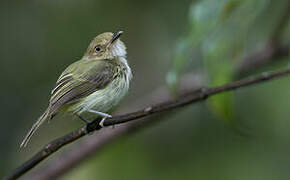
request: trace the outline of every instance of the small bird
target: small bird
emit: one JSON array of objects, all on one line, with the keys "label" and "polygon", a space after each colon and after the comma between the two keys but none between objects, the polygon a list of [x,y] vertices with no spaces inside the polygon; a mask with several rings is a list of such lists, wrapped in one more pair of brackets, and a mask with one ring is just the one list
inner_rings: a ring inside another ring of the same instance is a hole
[{"label": "small bird", "polygon": [[69,113],[75,115],[88,124],[90,122],[82,116],[90,114],[96,117],[102,117],[100,124],[103,128],[103,124],[106,118],[111,117],[107,112],[121,100],[127,92],[129,88],[129,84],[132,77],[131,70],[126,59],[126,45],[119,39],[123,32],[124,31],[118,31],[114,33],[108,32],[100,34],[93,39],[84,55],[80,60],[75,62],[67,67],[60,76],[57,81],[54,88],[51,92],[51,96],[47,110],[37,119],[19,147],[25,147],[32,136],[42,123],[51,119],[57,114],[62,113]]}]

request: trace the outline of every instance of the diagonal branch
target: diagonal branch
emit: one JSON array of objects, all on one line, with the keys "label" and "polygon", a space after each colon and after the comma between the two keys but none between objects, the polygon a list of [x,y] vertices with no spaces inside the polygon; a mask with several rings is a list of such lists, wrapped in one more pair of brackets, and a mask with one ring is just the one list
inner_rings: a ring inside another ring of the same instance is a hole
[{"label": "diagonal branch", "polygon": [[[39,168],[35,171],[28,173],[28,175],[23,177],[26,180],[41,179],[43,180],[56,179],[61,176],[87,159],[91,156],[97,153],[102,151],[105,147],[123,136],[127,136],[140,130],[148,127],[155,122],[161,122],[155,118],[159,119],[170,116],[170,113],[161,113],[157,116],[148,116],[137,121],[133,121],[129,123],[120,124],[115,129],[108,128],[93,134],[86,138],[82,139],[72,147],[64,151],[53,160],[52,160],[43,167]],[[138,109],[145,106],[143,104],[156,104],[170,99],[171,95],[167,86],[161,86],[154,90],[150,94],[127,106],[121,106],[122,108],[118,112],[128,112],[133,111],[130,109]],[[185,95],[188,91],[192,91],[200,89],[204,83],[204,79],[200,72],[194,73],[189,73],[181,77],[178,90],[178,95]]]},{"label": "diagonal branch", "polygon": [[[114,118],[107,121],[105,125],[108,125],[116,123],[123,123],[127,121],[131,121],[141,117],[148,117],[152,114],[172,109],[203,100],[212,95],[257,83],[265,80],[279,77],[290,74],[288,71],[278,73],[270,74],[264,74],[256,78],[247,80],[235,82],[219,88],[203,89],[204,91],[197,92],[193,90],[189,92],[187,96],[181,96],[179,100],[175,101],[169,101],[163,100],[167,103],[158,104],[158,106],[152,106],[136,112],[121,116],[114,116]],[[152,121],[152,118],[144,118],[135,122],[126,123],[112,131],[101,136],[94,138],[90,138],[90,142],[85,145],[88,146],[80,152],[78,151],[80,146],[73,148],[71,153],[73,157],[62,157],[66,161],[62,161],[62,165],[58,163],[58,165],[54,164],[52,170],[42,169],[38,172],[33,174],[27,179],[38,179],[49,178],[54,176],[58,176],[62,174],[84,159],[90,154],[92,154],[104,147],[104,145],[110,143],[115,138],[119,137],[124,134],[131,132],[141,125],[147,124]],[[249,56],[243,59],[242,63],[236,68],[236,75],[238,76],[269,63],[274,62],[279,58],[288,56],[289,54],[290,44],[283,45],[280,38],[283,30],[289,21],[289,12],[290,4],[288,4],[284,14],[278,23],[276,29],[274,29],[273,36],[266,47],[260,51]],[[21,166],[5,178],[8,179],[14,179],[21,176],[63,146],[78,139],[86,134],[86,126],[79,129],[50,143]],[[88,127],[90,130],[99,129],[98,124],[92,124]],[[34,178],[41,174],[41,178]],[[76,158],[75,154],[79,155]],[[163,99],[169,99],[168,97]]]},{"label": "diagonal branch", "polygon": [[[53,160],[44,167],[37,170],[31,173],[27,177],[27,179],[54,179],[62,175],[89,157],[102,149],[108,144],[112,142],[116,139],[129,134],[136,131],[138,129],[146,127],[153,121],[158,121],[151,118],[148,116],[140,120],[129,123],[122,124],[115,129],[114,130],[102,131],[89,137],[89,138],[83,140],[78,144],[71,148],[71,149],[64,152],[55,160]],[[243,59],[243,62],[248,62],[253,63],[257,62],[255,67],[260,67],[274,62],[277,58],[282,57],[286,57],[289,53],[290,44],[288,45],[282,45],[277,48],[282,50],[283,53],[268,53],[268,47],[260,51],[248,56],[248,58]],[[201,87],[203,83],[203,77],[200,73],[190,74],[183,75],[180,81],[180,87],[178,91],[180,95],[187,93],[188,91],[192,91]],[[145,102],[153,104],[166,101],[166,100],[170,99],[170,94],[166,87],[161,87],[154,91],[153,91],[151,95],[147,97]],[[236,70],[237,74],[241,72],[248,72],[252,70],[252,67],[244,66]],[[140,104],[145,104],[141,102],[137,102],[134,106],[140,107]],[[163,116],[158,116],[158,118],[163,118]],[[121,110],[122,113],[125,110]]]},{"label": "diagonal branch", "polygon": [[[138,111],[122,115],[115,116],[106,120],[104,123],[104,126],[110,126],[140,119],[141,118],[156,114],[162,112],[179,108],[186,106],[186,105],[196,103],[204,100],[211,96],[221,93],[260,83],[267,80],[273,80],[285,76],[290,75],[290,70],[285,70],[280,72],[270,73],[263,73],[262,75],[252,78],[248,78],[243,80],[237,81],[221,86],[214,88],[204,88],[199,91],[194,90],[194,91],[189,92],[185,95],[181,96],[175,100],[170,100],[151,106],[138,110]],[[99,125],[98,121],[95,121],[85,126],[66,135],[55,140],[48,144],[31,158],[12,172],[12,173],[5,177],[4,179],[15,179],[19,177],[34,167],[39,163],[55,152],[59,149],[68,144],[72,142],[93,131],[101,129]]]},{"label": "diagonal branch", "polygon": [[[273,36],[267,46],[259,52],[253,54],[243,59],[242,63],[237,67],[236,71],[236,75],[239,76],[254,69],[263,65],[268,64],[278,58],[285,57],[289,55],[290,44],[280,44],[280,36],[288,21],[289,17],[289,13],[290,3],[288,5],[283,16],[279,22],[276,29],[274,29]],[[92,131],[102,128],[95,122],[87,127],[83,127],[67,135],[57,139],[47,145],[40,151],[36,154],[29,160],[19,167],[6,178],[11,179],[17,178],[35,166],[40,162],[65,145],[78,139],[86,134],[87,130]],[[204,100],[195,97],[192,102],[187,102],[182,99],[187,97],[182,95],[179,100],[173,101],[169,101],[164,104],[159,104],[159,106],[149,107],[143,110],[144,112],[141,111],[121,116],[115,116],[111,119],[105,122],[105,127],[115,123],[122,123],[136,119],[141,117],[145,117],[155,113],[171,109],[198,101]],[[189,95],[200,96],[205,95],[204,99],[207,97],[208,90],[210,92],[208,96],[213,95],[220,92],[215,92],[214,91],[212,95],[210,91],[214,89],[204,89],[204,91],[197,93],[193,91],[187,94]],[[194,97],[188,97],[188,100],[192,98]]]}]

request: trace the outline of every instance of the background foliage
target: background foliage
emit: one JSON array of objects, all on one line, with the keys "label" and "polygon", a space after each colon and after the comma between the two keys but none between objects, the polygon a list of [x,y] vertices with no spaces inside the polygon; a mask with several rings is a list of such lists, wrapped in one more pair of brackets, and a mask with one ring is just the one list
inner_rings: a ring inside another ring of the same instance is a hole
[{"label": "background foliage", "polygon": [[[19,144],[32,123],[46,107],[49,96],[49,92],[58,76],[66,66],[81,57],[91,39],[101,32],[121,29],[126,32],[122,38],[128,46],[128,59],[135,75],[128,95],[120,106],[127,106],[144,100],[144,106],[148,103],[144,99],[155,89],[166,83],[174,96],[181,76],[192,72],[196,73],[205,86],[218,86],[236,79],[236,69],[244,57],[279,39],[288,43],[290,33],[289,20],[285,21],[283,27],[279,24],[284,16],[290,10],[288,0],[227,0],[139,1],[128,0],[120,1],[89,0],[41,1],[30,0],[28,1],[1,1],[0,10],[0,20],[1,89],[0,174],[1,176],[11,170],[29,157],[43,145],[49,141],[79,127],[82,123],[70,117],[58,117],[49,124],[45,124],[33,139],[29,147],[24,150],[19,150]],[[188,107],[169,115],[166,120],[129,137],[123,138],[107,148],[99,155],[82,164],[66,175],[62,179],[117,179],[203,179],[287,179],[290,166],[289,117],[290,80],[286,78],[265,84],[210,98],[207,102]],[[265,71],[288,67],[288,57],[281,61],[259,69],[246,76]],[[236,128],[247,137],[237,133]]]}]

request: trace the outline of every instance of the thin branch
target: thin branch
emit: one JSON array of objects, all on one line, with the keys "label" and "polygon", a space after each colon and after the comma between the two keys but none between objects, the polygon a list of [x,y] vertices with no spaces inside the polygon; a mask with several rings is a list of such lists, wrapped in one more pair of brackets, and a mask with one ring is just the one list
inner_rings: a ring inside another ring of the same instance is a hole
[{"label": "thin branch", "polygon": [[144,118],[137,121],[132,122],[123,124],[117,127],[112,130],[111,128],[104,129],[104,131],[99,131],[99,133],[95,133],[88,138],[82,141],[75,146],[64,152],[56,159],[51,161],[57,162],[55,163],[49,163],[49,165],[37,170],[31,173],[27,176],[24,176],[24,180],[47,180],[56,179],[70,170],[78,164],[86,159],[90,158],[90,155],[94,155],[102,150],[114,140],[128,134],[132,133],[141,128],[148,127],[148,124],[152,123],[154,118]]},{"label": "thin branch", "polygon": [[[28,180],[35,179],[54,179],[62,175],[81,162],[88,158],[89,156],[98,152],[107,144],[109,144],[115,139],[133,132],[137,129],[143,128],[148,126],[152,122],[154,118],[147,117],[137,122],[128,123],[124,124],[113,130],[110,129],[109,132],[105,131],[101,131],[100,133],[96,133],[88,138],[81,141],[81,144],[78,144],[71,148],[67,151],[63,152],[56,160],[52,160],[49,164],[42,168],[41,168],[34,172],[30,173],[27,177]],[[269,64],[274,61],[278,58],[288,56],[289,50],[290,45],[285,45],[279,47],[275,54],[271,49],[270,54],[267,47],[261,51],[253,54],[244,59],[243,62],[249,62],[249,66],[244,66],[237,69],[237,74],[242,72],[245,73],[253,70],[250,66],[259,67]],[[179,91],[180,95],[184,94],[189,91],[192,91],[201,87],[203,83],[203,77],[199,74],[185,74],[181,79]],[[170,97],[167,87],[161,87],[154,91],[150,96],[146,98],[147,105],[149,103],[154,104],[168,100]],[[140,107],[141,102],[138,101],[135,106]],[[121,112],[125,112],[122,109]]]},{"label": "thin branch", "polygon": [[[56,179],[64,174],[74,167],[76,166],[98,152],[99,152],[115,140],[126,135],[130,135],[138,130],[146,128],[154,122],[159,122],[161,118],[165,119],[164,116],[168,117],[171,114],[167,113],[162,113],[156,117],[148,116],[137,121],[133,121],[131,122],[118,125],[115,129],[107,128],[91,135],[86,138],[82,139],[72,147],[64,151],[53,160],[52,160],[42,168],[39,168],[35,171],[33,171],[26,176],[23,178],[29,180],[40,179],[45,180]],[[121,106],[119,112],[124,112],[133,111],[130,109],[137,109],[141,108],[145,104],[155,104],[166,101],[171,98],[171,94],[169,91],[167,86],[161,86],[155,90],[145,97],[137,100],[133,104],[126,106]],[[195,73],[189,73],[181,77],[178,89],[178,95],[182,95],[186,94],[190,91],[199,90],[204,82],[203,76],[198,72]]]},{"label": "thin branch", "polygon": [[[238,76],[245,73],[255,69],[261,66],[273,61],[278,58],[284,57],[289,55],[290,44],[282,45],[280,42],[279,37],[284,28],[288,21],[290,12],[286,10],[290,8],[288,3],[285,13],[282,17],[273,33],[273,38],[271,38],[270,43],[262,50],[243,59],[242,63],[237,67],[236,74]],[[100,128],[97,123],[93,123],[87,127],[83,127],[67,135],[57,139],[50,143],[46,146],[29,160],[22,165],[9,175],[5,179],[14,179],[20,176],[35,166],[47,157],[65,145],[78,139],[86,134],[88,129],[90,131],[101,129]],[[193,100],[187,103],[183,98],[188,96],[181,96],[180,101],[169,101],[164,104],[160,104],[156,106],[146,108],[142,111],[138,111],[134,113],[128,114],[121,116],[116,116],[109,120],[111,121],[106,121],[106,126],[116,123],[122,123],[133,120],[137,118],[143,117],[148,117],[149,115],[171,109],[191,103],[205,99],[209,96],[213,95],[219,92],[210,91],[218,88],[212,89],[204,89],[205,91],[198,93],[190,92],[187,100]],[[107,143],[111,137],[112,138],[119,136],[125,132],[127,132],[127,130],[122,131],[121,127],[119,131],[110,134],[105,137],[100,139],[97,143],[93,144],[94,145],[101,148],[103,143]],[[137,123],[131,123],[127,124],[122,128],[129,130],[133,129]],[[221,92],[231,90],[232,90],[236,87],[229,88],[231,89],[223,89]],[[237,88],[249,85],[251,84],[247,84],[237,87]],[[269,79],[276,78],[276,76],[271,77]],[[202,99],[198,98],[198,96],[203,97]],[[266,77],[267,73],[262,76]],[[87,153],[83,153],[84,156]],[[197,96],[195,97],[189,97],[192,96]],[[96,149],[95,147],[91,149]]]},{"label": "thin branch", "polygon": [[[151,106],[142,109],[135,112],[130,113],[122,115],[114,116],[108,119],[104,122],[104,126],[110,126],[124,123],[155,114],[166,111],[183,107],[184,106],[204,100],[211,96],[221,93],[234,90],[239,88],[246,87],[251,85],[260,83],[267,80],[271,80],[288,75],[290,74],[290,70],[279,71],[281,72],[271,73],[264,73],[259,76],[238,81],[230,83],[226,85],[214,88],[204,88],[199,91],[194,91],[190,92],[186,95],[181,96],[175,100],[170,100]],[[53,141],[47,145],[26,162],[20,166],[9,175],[3,179],[14,179],[19,177],[34,167],[39,163],[62,147],[70,143],[91,132],[101,129],[98,121],[94,121],[86,126],[85,126]]]}]

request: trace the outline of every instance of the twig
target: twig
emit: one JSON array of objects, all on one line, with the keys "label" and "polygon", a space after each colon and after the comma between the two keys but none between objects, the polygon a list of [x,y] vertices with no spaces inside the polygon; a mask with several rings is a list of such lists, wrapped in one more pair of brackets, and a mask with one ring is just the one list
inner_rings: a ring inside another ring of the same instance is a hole
[{"label": "twig", "polygon": [[[24,176],[24,180],[36,180],[40,179],[45,180],[56,179],[64,174],[74,167],[76,166],[90,157],[100,151],[115,140],[125,135],[129,135],[134,132],[141,129],[146,128],[154,122],[160,122],[156,118],[160,119],[161,118],[165,119],[164,116],[168,117],[170,113],[161,113],[158,117],[154,116],[142,118],[140,120],[122,124],[113,129],[109,128],[103,130],[93,134],[86,138],[82,139],[72,147],[61,153],[58,157],[51,161],[43,167],[39,168],[35,171],[33,171],[26,176]],[[171,95],[167,86],[163,86],[158,88],[145,97],[138,100],[128,106],[122,106],[118,112],[127,112],[132,109],[137,109],[141,108],[145,104],[156,104],[170,99]],[[189,73],[181,77],[178,90],[179,95],[183,95],[188,93],[190,91],[199,90],[204,82],[202,74],[198,72],[194,73]]]},{"label": "twig", "polygon": [[[287,23],[290,14],[288,10],[286,10],[290,8],[288,3],[285,13],[281,19],[278,23],[277,27],[273,33],[273,38],[271,38],[270,42],[264,49],[257,53],[251,55],[243,59],[242,63],[238,66],[236,75],[239,76],[244,73],[253,70],[262,65],[267,64],[278,58],[288,56],[289,54],[290,44],[282,45],[280,43],[279,37],[284,28]],[[100,129],[97,123],[92,123],[89,127],[83,127],[67,135],[55,140],[47,145],[39,152],[9,175],[5,179],[14,179],[20,176],[35,166],[40,162],[65,145],[78,139],[86,134],[87,128],[91,131]],[[113,118],[108,121],[106,121],[105,126],[116,123],[121,123],[139,118],[145,116],[159,112],[171,109],[191,103],[205,99],[209,96],[219,93],[218,88],[214,88],[212,89],[207,89],[206,91],[196,94],[196,97],[188,97],[189,102],[184,100],[186,96],[182,96],[179,100],[181,101],[169,101],[164,104],[160,104],[155,107],[149,107],[141,111],[121,116],[117,116]],[[120,135],[125,132],[121,129],[115,133],[117,134],[112,133],[105,137],[103,139],[107,139],[115,137]],[[220,92],[226,91],[245,86],[249,85],[252,83],[236,87],[227,87],[230,89],[222,89]],[[102,144],[102,137],[95,145],[97,146]],[[270,79],[275,78],[279,76],[283,76],[283,73],[281,75],[270,77]],[[128,129],[132,129],[133,126],[127,126]],[[104,140],[103,144],[108,141],[109,140]],[[262,76],[266,77],[267,73]],[[196,93],[191,92],[191,95]],[[203,98],[198,98],[199,95]],[[263,80],[259,80],[259,82]]]},{"label": "twig", "polygon": [[[206,99],[210,96],[224,92],[231,91],[239,88],[246,87],[251,85],[260,83],[267,80],[270,80],[285,76],[290,74],[290,70],[279,71],[281,72],[271,73],[264,73],[261,75],[254,78],[250,78],[230,83],[226,85],[214,88],[203,88],[200,92],[194,91],[190,92],[186,95],[181,96],[175,100],[169,100],[162,103],[147,107],[138,111],[122,115],[114,116],[108,119],[104,122],[104,126],[110,126],[118,124],[124,123],[155,114],[166,111],[179,108],[192,103],[199,102]],[[98,121],[95,121],[90,124],[72,132],[68,134],[53,141],[47,145],[26,162],[20,166],[9,175],[3,179],[15,179],[19,177],[35,166],[43,160],[55,152],[62,147],[76,140],[90,132],[98,130],[101,128],[99,125]]]},{"label": "twig", "polygon": [[130,133],[134,132],[142,127],[148,127],[148,124],[151,123],[154,118],[143,118],[143,119],[136,121],[128,123],[123,124],[117,127],[112,130],[111,128],[104,129],[104,131],[98,131],[101,133],[95,133],[88,138],[77,144],[73,147],[66,151],[62,152],[56,160],[51,160],[57,163],[49,163],[49,165],[39,169],[34,172],[30,173],[26,176],[24,176],[24,180],[47,180],[56,179],[74,167],[81,162],[90,157],[90,155],[94,155],[102,150],[109,144],[114,140]]},{"label": "twig", "polygon": [[[84,139],[81,143],[76,145],[69,150],[64,152],[55,160],[54,160],[44,167],[37,170],[37,171],[30,173],[27,177],[28,180],[35,179],[54,179],[60,176],[65,173],[78,164],[83,161],[91,155],[97,152],[107,144],[111,143],[115,139],[122,136],[122,135],[126,135],[136,130],[136,127],[147,127],[151,122],[153,118],[146,117],[146,119],[141,121],[129,123],[124,124],[113,131],[99,133],[91,136],[87,139]],[[278,58],[287,56],[289,53],[289,49],[290,45],[279,46],[277,53],[268,52],[268,47],[259,52],[253,54],[244,59],[243,62],[250,62],[247,66],[238,67],[237,74],[242,72],[245,73],[254,70],[250,67],[253,65],[256,68],[270,63],[274,61]],[[188,74],[183,76],[180,83],[181,89],[177,92],[184,93],[196,89],[202,86],[203,79],[200,74]],[[156,89],[149,98],[145,98],[151,100],[145,102],[153,104],[165,101],[170,98],[170,96],[167,87]],[[136,104],[139,108],[142,103],[138,102],[139,103]]]}]

